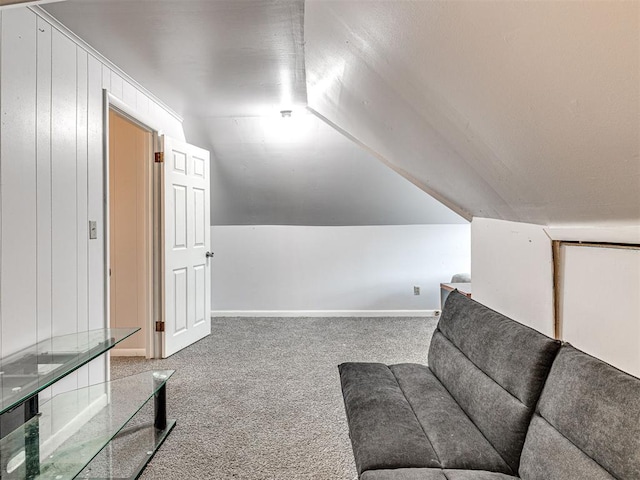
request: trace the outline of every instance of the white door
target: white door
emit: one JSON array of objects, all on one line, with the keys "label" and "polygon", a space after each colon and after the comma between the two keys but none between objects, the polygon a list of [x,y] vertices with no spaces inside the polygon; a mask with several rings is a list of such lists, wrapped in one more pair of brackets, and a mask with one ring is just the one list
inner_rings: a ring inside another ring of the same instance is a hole
[{"label": "white door", "polygon": [[164,150],[164,283],[164,327],[162,357],[167,357],[210,334],[211,330],[210,317],[210,269],[211,259],[208,254],[210,250],[210,238],[209,217],[210,207],[209,152],[177,140],[163,136]]}]

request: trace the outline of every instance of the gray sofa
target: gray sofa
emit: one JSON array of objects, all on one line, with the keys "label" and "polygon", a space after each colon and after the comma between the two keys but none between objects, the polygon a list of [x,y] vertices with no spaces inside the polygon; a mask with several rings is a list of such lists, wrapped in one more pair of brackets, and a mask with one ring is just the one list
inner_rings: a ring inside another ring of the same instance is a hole
[{"label": "gray sofa", "polygon": [[640,380],[578,350],[545,336],[454,291],[447,300],[428,352],[428,366],[413,364],[386,365],[374,363],[343,363],[339,368],[345,406],[358,475],[361,480],[498,480],[518,478],[530,480],[640,479]]}]

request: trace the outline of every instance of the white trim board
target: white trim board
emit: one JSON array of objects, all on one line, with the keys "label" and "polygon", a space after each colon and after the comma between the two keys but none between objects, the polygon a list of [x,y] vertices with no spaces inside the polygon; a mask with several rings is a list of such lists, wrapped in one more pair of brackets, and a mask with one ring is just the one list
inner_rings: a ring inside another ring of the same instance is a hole
[{"label": "white trim board", "polygon": [[211,318],[226,317],[265,317],[269,318],[280,317],[370,317],[374,318],[387,317],[436,317],[440,315],[440,310],[306,310],[296,311],[292,310],[280,311],[258,310],[250,311],[245,310],[241,311],[211,311]]},{"label": "white trim board", "polygon": [[544,231],[552,240],[569,241],[592,242],[626,243],[631,244],[640,244],[640,226],[636,225],[630,225],[610,226],[606,225],[602,226],[594,225],[596,226],[554,226],[544,227]]}]

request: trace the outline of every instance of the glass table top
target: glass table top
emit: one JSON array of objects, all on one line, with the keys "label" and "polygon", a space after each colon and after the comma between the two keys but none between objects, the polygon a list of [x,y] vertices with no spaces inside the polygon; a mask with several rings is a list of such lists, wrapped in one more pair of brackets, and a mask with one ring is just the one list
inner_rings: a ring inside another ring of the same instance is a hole
[{"label": "glass table top", "polygon": [[8,356],[0,360],[0,414],[5,413],[61,378],[82,366],[113,347],[139,330],[139,328],[122,328],[118,329],[104,329],[88,331],[72,334],[52,337]]},{"label": "glass table top", "polygon": [[[159,370],[145,372],[104,383],[82,388],[55,396],[40,406],[40,413],[0,441],[0,457],[6,460],[6,470],[2,472],[2,479],[25,479],[26,465],[36,463],[39,473],[28,478],[61,480],[75,478],[127,424],[167,381],[173,374],[175,370]],[[143,439],[143,448],[149,442]],[[33,451],[40,452],[34,456]]]}]

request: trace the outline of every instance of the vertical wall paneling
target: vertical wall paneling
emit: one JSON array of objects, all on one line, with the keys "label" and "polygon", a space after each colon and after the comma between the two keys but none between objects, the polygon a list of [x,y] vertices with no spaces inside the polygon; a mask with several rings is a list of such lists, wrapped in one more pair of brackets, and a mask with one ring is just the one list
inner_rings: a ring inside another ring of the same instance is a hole
[{"label": "vertical wall paneling", "polygon": [[[37,40],[36,107],[37,122],[36,129],[37,138],[36,151],[37,157],[36,162],[37,172],[36,181],[37,223],[36,227],[37,235],[36,241],[37,279],[36,289],[37,301],[37,341],[42,341],[51,337],[52,327],[51,267],[52,259],[51,200],[51,62],[52,57],[51,46],[51,26],[41,18],[37,18],[36,42]],[[39,393],[40,402],[44,401],[51,397],[51,387]],[[43,422],[49,421],[41,417],[40,422],[40,428],[47,429]]]},{"label": "vertical wall paneling", "polygon": [[[101,144],[101,155],[100,159],[101,165],[101,181],[102,217],[102,232],[101,243],[104,249],[103,254],[103,261],[104,269],[110,260],[107,245],[109,238],[107,211],[106,209],[109,199],[108,184],[109,186],[108,169],[108,159],[107,157],[109,145],[107,140],[105,146],[104,131],[102,131],[100,140]],[[109,296],[109,281],[103,276],[105,284],[104,283],[103,296],[104,316],[103,320],[105,327],[110,327],[110,306],[108,302]],[[102,89],[112,92],[111,69],[105,65],[101,63],[102,77]],[[101,123],[105,122],[106,115],[103,97],[101,95],[100,104],[101,111],[100,118]],[[106,381],[110,377],[108,368],[104,373]],[[109,356],[105,360],[107,365],[109,362]],[[103,275],[107,273],[103,270]],[[102,128],[106,128],[105,124]]]},{"label": "vertical wall paneling", "polygon": [[51,34],[51,26],[46,22],[38,18],[36,35],[37,41],[37,142],[37,247],[36,255],[37,261],[37,316],[38,330],[37,337],[38,341],[50,338],[52,329],[51,314],[51,288],[52,237],[51,222]]},{"label": "vertical wall paneling", "polygon": [[111,70],[106,66],[101,64],[102,76],[102,88],[107,90],[108,91],[112,90],[111,89]]},{"label": "vertical wall paneling", "polygon": [[[90,55],[88,59],[88,115],[87,119],[88,163],[88,219],[97,221],[97,239],[89,241],[88,254],[88,326],[90,330],[107,327],[105,320],[105,309],[104,234],[105,230],[104,213],[103,166],[103,126],[102,122],[103,100],[102,91],[103,85],[103,66],[96,58]],[[106,380],[105,357],[100,357],[89,365],[89,377],[92,383],[97,383]]]},{"label": "vertical wall paneling", "polygon": [[123,81],[122,92],[122,100],[127,104],[135,108],[137,103],[137,92],[136,88],[127,81]]},{"label": "vertical wall paneling", "polygon": [[[35,342],[37,338],[36,307],[36,222],[36,17],[24,9],[14,9],[3,12],[1,71],[2,77],[0,92],[2,107],[1,157],[0,174],[2,181],[2,257],[1,264],[2,354],[5,355]],[[29,284],[33,288],[23,288]]]},{"label": "vertical wall paneling", "polygon": [[[3,34],[3,13],[0,9],[0,271],[2,266],[2,250],[3,252],[2,243],[2,206],[1,183],[1,160],[2,156],[1,149],[1,141],[3,128],[2,127],[2,111],[3,113],[2,104],[2,79],[1,75],[2,69]],[[0,357],[2,354],[2,312],[1,303],[2,281],[1,274],[0,277]]]},{"label": "vertical wall paneling", "polygon": [[52,35],[52,116],[55,120],[52,124],[52,233],[54,254],[52,271],[53,279],[53,335],[77,332],[77,207],[76,190],[77,186],[76,171],[77,140],[76,53],[76,45],[54,28]]},{"label": "vertical wall paneling", "polygon": [[[89,326],[88,319],[88,244],[89,240],[88,223],[88,131],[88,52],[76,46],[77,65],[76,114],[76,166],[77,250],[77,331],[87,331]],[[79,387],[88,385],[89,377],[88,365],[78,371],[78,379]]]},{"label": "vertical wall paneling", "polygon": [[112,71],[111,74],[111,79],[110,92],[117,98],[123,101],[123,79],[119,75]]},{"label": "vertical wall paneling", "polygon": [[[56,120],[52,122],[52,247],[53,251],[52,274],[52,327],[54,335],[73,333],[77,331],[77,204],[76,194],[77,182],[76,178],[77,132],[77,76],[76,72],[77,62],[76,45],[55,28],[52,33],[52,119]],[[56,383],[53,388],[53,394],[77,388],[77,376],[72,375]]]},{"label": "vertical wall paneling", "polygon": [[145,116],[149,116],[149,98],[143,93],[139,91],[137,91],[137,96],[136,105],[137,111],[141,114]]},{"label": "vertical wall paneling", "polygon": [[[37,267],[37,282],[36,286],[37,302],[37,342],[50,338],[52,329],[51,308],[51,264],[52,260],[51,213],[51,37],[51,26],[41,18],[37,18],[37,25],[36,38],[37,43],[36,106],[37,123],[36,127],[37,139],[36,149],[37,157],[36,163],[37,169],[36,183],[37,221],[37,249],[36,253]],[[48,388],[39,394],[40,402],[47,400],[51,395],[51,388]],[[46,419],[40,418],[40,428],[47,428],[43,423]]]},{"label": "vertical wall paneling", "polygon": [[150,118],[157,118],[159,114],[159,109],[157,103],[152,100],[149,101],[148,111]]},{"label": "vertical wall paneling", "polygon": [[[44,12],[21,7],[0,11],[0,348],[0,355],[6,355],[20,348],[52,336],[105,327],[105,206],[103,146],[103,87],[122,100],[125,89],[128,105],[144,115],[152,114],[166,132],[179,138],[184,136],[180,121],[133,81]],[[106,376],[106,357],[92,362],[87,371],[70,375],[51,389],[54,394],[91,382],[102,382]],[[88,240],[88,220],[98,221],[98,240]]]},{"label": "vertical wall paneling", "polygon": [[89,241],[88,255],[89,269],[92,273],[88,280],[89,289],[88,294],[89,301],[88,318],[89,329],[105,328],[104,311],[104,288],[105,284],[104,269],[104,241],[105,223],[103,218],[104,212],[103,168],[103,135],[102,112],[103,108],[102,87],[102,71],[100,62],[92,56],[89,56],[88,67],[88,125],[87,129],[88,177],[88,219],[98,221],[97,239]]},{"label": "vertical wall paneling", "polygon": [[[36,151],[37,157],[36,162],[37,172],[36,181],[37,249],[36,253],[37,265],[37,282],[36,286],[37,302],[37,317],[38,325],[37,342],[51,337],[51,205],[51,25],[38,17],[38,27],[36,33],[37,49],[36,80],[36,113],[37,119],[36,130],[37,138]],[[51,397],[51,388],[48,388],[39,394],[41,402]],[[42,417],[39,425],[43,428],[42,422],[46,421]]]},{"label": "vertical wall paneling", "polygon": [[38,340],[49,338],[51,334],[51,202],[51,26],[42,19],[38,19],[36,36],[37,41],[37,181],[37,304]]}]

